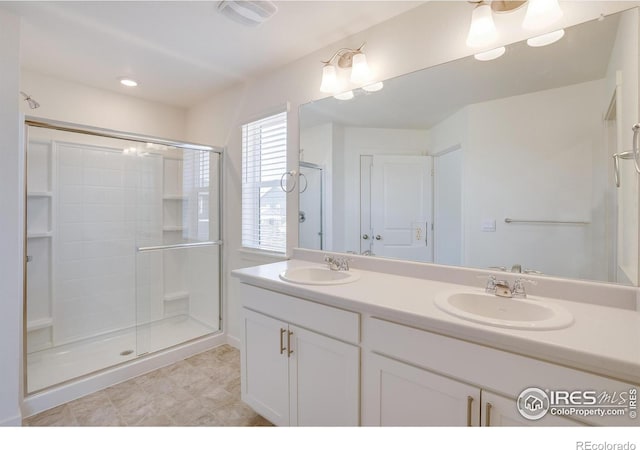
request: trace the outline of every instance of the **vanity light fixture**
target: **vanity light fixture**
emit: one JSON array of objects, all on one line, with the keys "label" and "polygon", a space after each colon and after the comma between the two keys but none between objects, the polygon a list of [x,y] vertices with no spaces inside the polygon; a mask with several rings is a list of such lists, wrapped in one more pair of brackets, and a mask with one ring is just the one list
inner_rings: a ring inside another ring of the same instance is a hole
[{"label": "vanity light fixture", "polygon": [[[473,48],[486,48],[496,41],[498,34],[493,18],[493,13],[508,13],[514,11],[526,4],[527,8],[522,28],[529,31],[538,31],[546,33],[528,40],[529,45],[536,47],[550,44],[564,37],[564,30],[558,29],[548,33],[549,29],[560,20],[564,16],[558,0],[497,1],[479,0],[472,0],[468,2],[476,5],[472,13],[471,22],[466,42],[467,46]],[[475,58],[481,61],[487,61],[502,56],[504,50],[501,54],[498,48],[484,52],[476,54]]]},{"label": "vanity light fixture", "polygon": [[121,84],[127,87],[134,87],[138,86],[138,84],[135,80],[128,78],[121,78],[120,81]]},{"label": "vanity light fixture", "polygon": [[498,34],[492,15],[492,10],[489,2],[479,1],[473,11],[469,30],[466,42],[467,46],[474,48],[485,47],[493,43],[497,39]]},{"label": "vanity light fixture", "polygon": [[554,24],[563,17],[563,13],[559,5],[558,0],[528,0],[527,12],[522,25],[525,30],[535,31],[545,29]]},{"label": "vanity light fixture", "polygon": [[[351,69],[350,78],[351,82],[359,85],[367,82],[371,79],[372,74],[367,62],[363,49],[366,43],[363,43],[359,48],[355,49],[347,48],[343,48],[335,52],[333,56],[326,61],[322,61],[323,65],[323,74],[320,89],[321,92],[334,94],[339,89],[338,72],[337,68],[344,69]],[[343,96],[343,94],[337,94],[336,99],[338,95]]]}]

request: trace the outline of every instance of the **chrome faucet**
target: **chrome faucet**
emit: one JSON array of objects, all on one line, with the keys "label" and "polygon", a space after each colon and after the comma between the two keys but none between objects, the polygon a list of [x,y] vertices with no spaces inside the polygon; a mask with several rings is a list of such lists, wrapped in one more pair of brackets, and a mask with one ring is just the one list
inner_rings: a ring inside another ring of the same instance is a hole
[{"label": "chrome faucet", "polygon": [[493,274],[488,278],[485,290],[486,293],[493,294],[500,297],[509,298],[527,298],[525,287],[525,283],[533,284],[537,284],[535,281],[522,278],[519,278],[514,281],[513,287],[510,287],[509,282],[505,280],[498,280]]},{"label": "chrome faucet", "polygon": [[514,264],[511,269],[511,272],[514,273],[522,273],[522,266],[519,264]]},{"label": "chrome faucet", "polygon": [[328,264],[329,269],[335,271],[349,271],[349,262],[351,261],[349,258],[336,256],[324,255],[324,262]]}]

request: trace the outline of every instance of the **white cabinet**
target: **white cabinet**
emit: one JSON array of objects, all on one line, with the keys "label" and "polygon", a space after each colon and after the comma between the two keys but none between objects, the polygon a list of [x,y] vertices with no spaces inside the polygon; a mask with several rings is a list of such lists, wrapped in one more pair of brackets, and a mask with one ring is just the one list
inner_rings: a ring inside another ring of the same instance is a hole
[{"label": "white cabinet", "polygon": [[490,426],[494,427],[499,426],[515,426],[519,427],[526,426],[559,426],[563,427],[582,426],[582,423],[563,417],[548,415],[537,421],[533,421],[523,418],[517,410],[516,400],[496,394],[492,392],[483,390],[481,394],[481,405],[482,426]]},{"label": "white cabinet", "polygon": [[480,398],[480,389],[389,358],[374,354],[367,354],[364,363],[363,410],[363,425],[373,426],[479,426]]},{"label": "white cabinet", "polygon": [[[336,322],[351,323],[352,331],[342,330],[347,335],[357,334],[357,314],[340,310],[249,286],[243,286],[247,303],[260,299],[254,306],[262,311],[243,308],[244,320],[244,330],[242,346],[242,399],[257,412],[276,425],[285,426],[355,426],[359,425],[359,409],[360,351],[358,346],[324,335],[331,334]],[[281,311],[278,307],[290,303],[291,307]],[[271,317],[267,313],[280,314],[281,318]]]},{"label": "white cabinet", "polygon": [[517,411],[515,399],[506,397],[396,360],[371,353],[366,355],[364,363],[363,408],[363,425],[376,426],[562,426],[579,426],[584,424],[567,418],[548,415],[537,421],[526,420]]},{"label": "white cabinet", "polygon": [[289,425],[289,361],[287,352],[286,341],[287,324],[260,314],[245,309],[244,326],[245,324],[242,363],[242,399],[256,411],[276,425]]}]

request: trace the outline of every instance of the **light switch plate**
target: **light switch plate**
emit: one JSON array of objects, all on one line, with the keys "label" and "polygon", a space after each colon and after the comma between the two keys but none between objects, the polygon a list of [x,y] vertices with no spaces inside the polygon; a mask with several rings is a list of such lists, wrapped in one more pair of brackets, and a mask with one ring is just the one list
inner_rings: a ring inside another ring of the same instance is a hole
[{"label": "light switch plate", "polygon": [[483,219],[481,225],[481,231],[486,232],[495,232],[496,230],[496,220],[494,219]]}]

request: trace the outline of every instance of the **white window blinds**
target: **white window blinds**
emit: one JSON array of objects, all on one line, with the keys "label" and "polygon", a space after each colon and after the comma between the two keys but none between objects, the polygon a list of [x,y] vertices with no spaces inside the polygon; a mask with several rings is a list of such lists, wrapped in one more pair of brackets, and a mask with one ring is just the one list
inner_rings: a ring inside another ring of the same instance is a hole
[{"label": "white window blinds", "polygon": [[286,195],[280,186],[280,179],[286,171],[286,144],[287,132],[286,111],[242,126],[242,247],[285,253],[286,249]]}]

